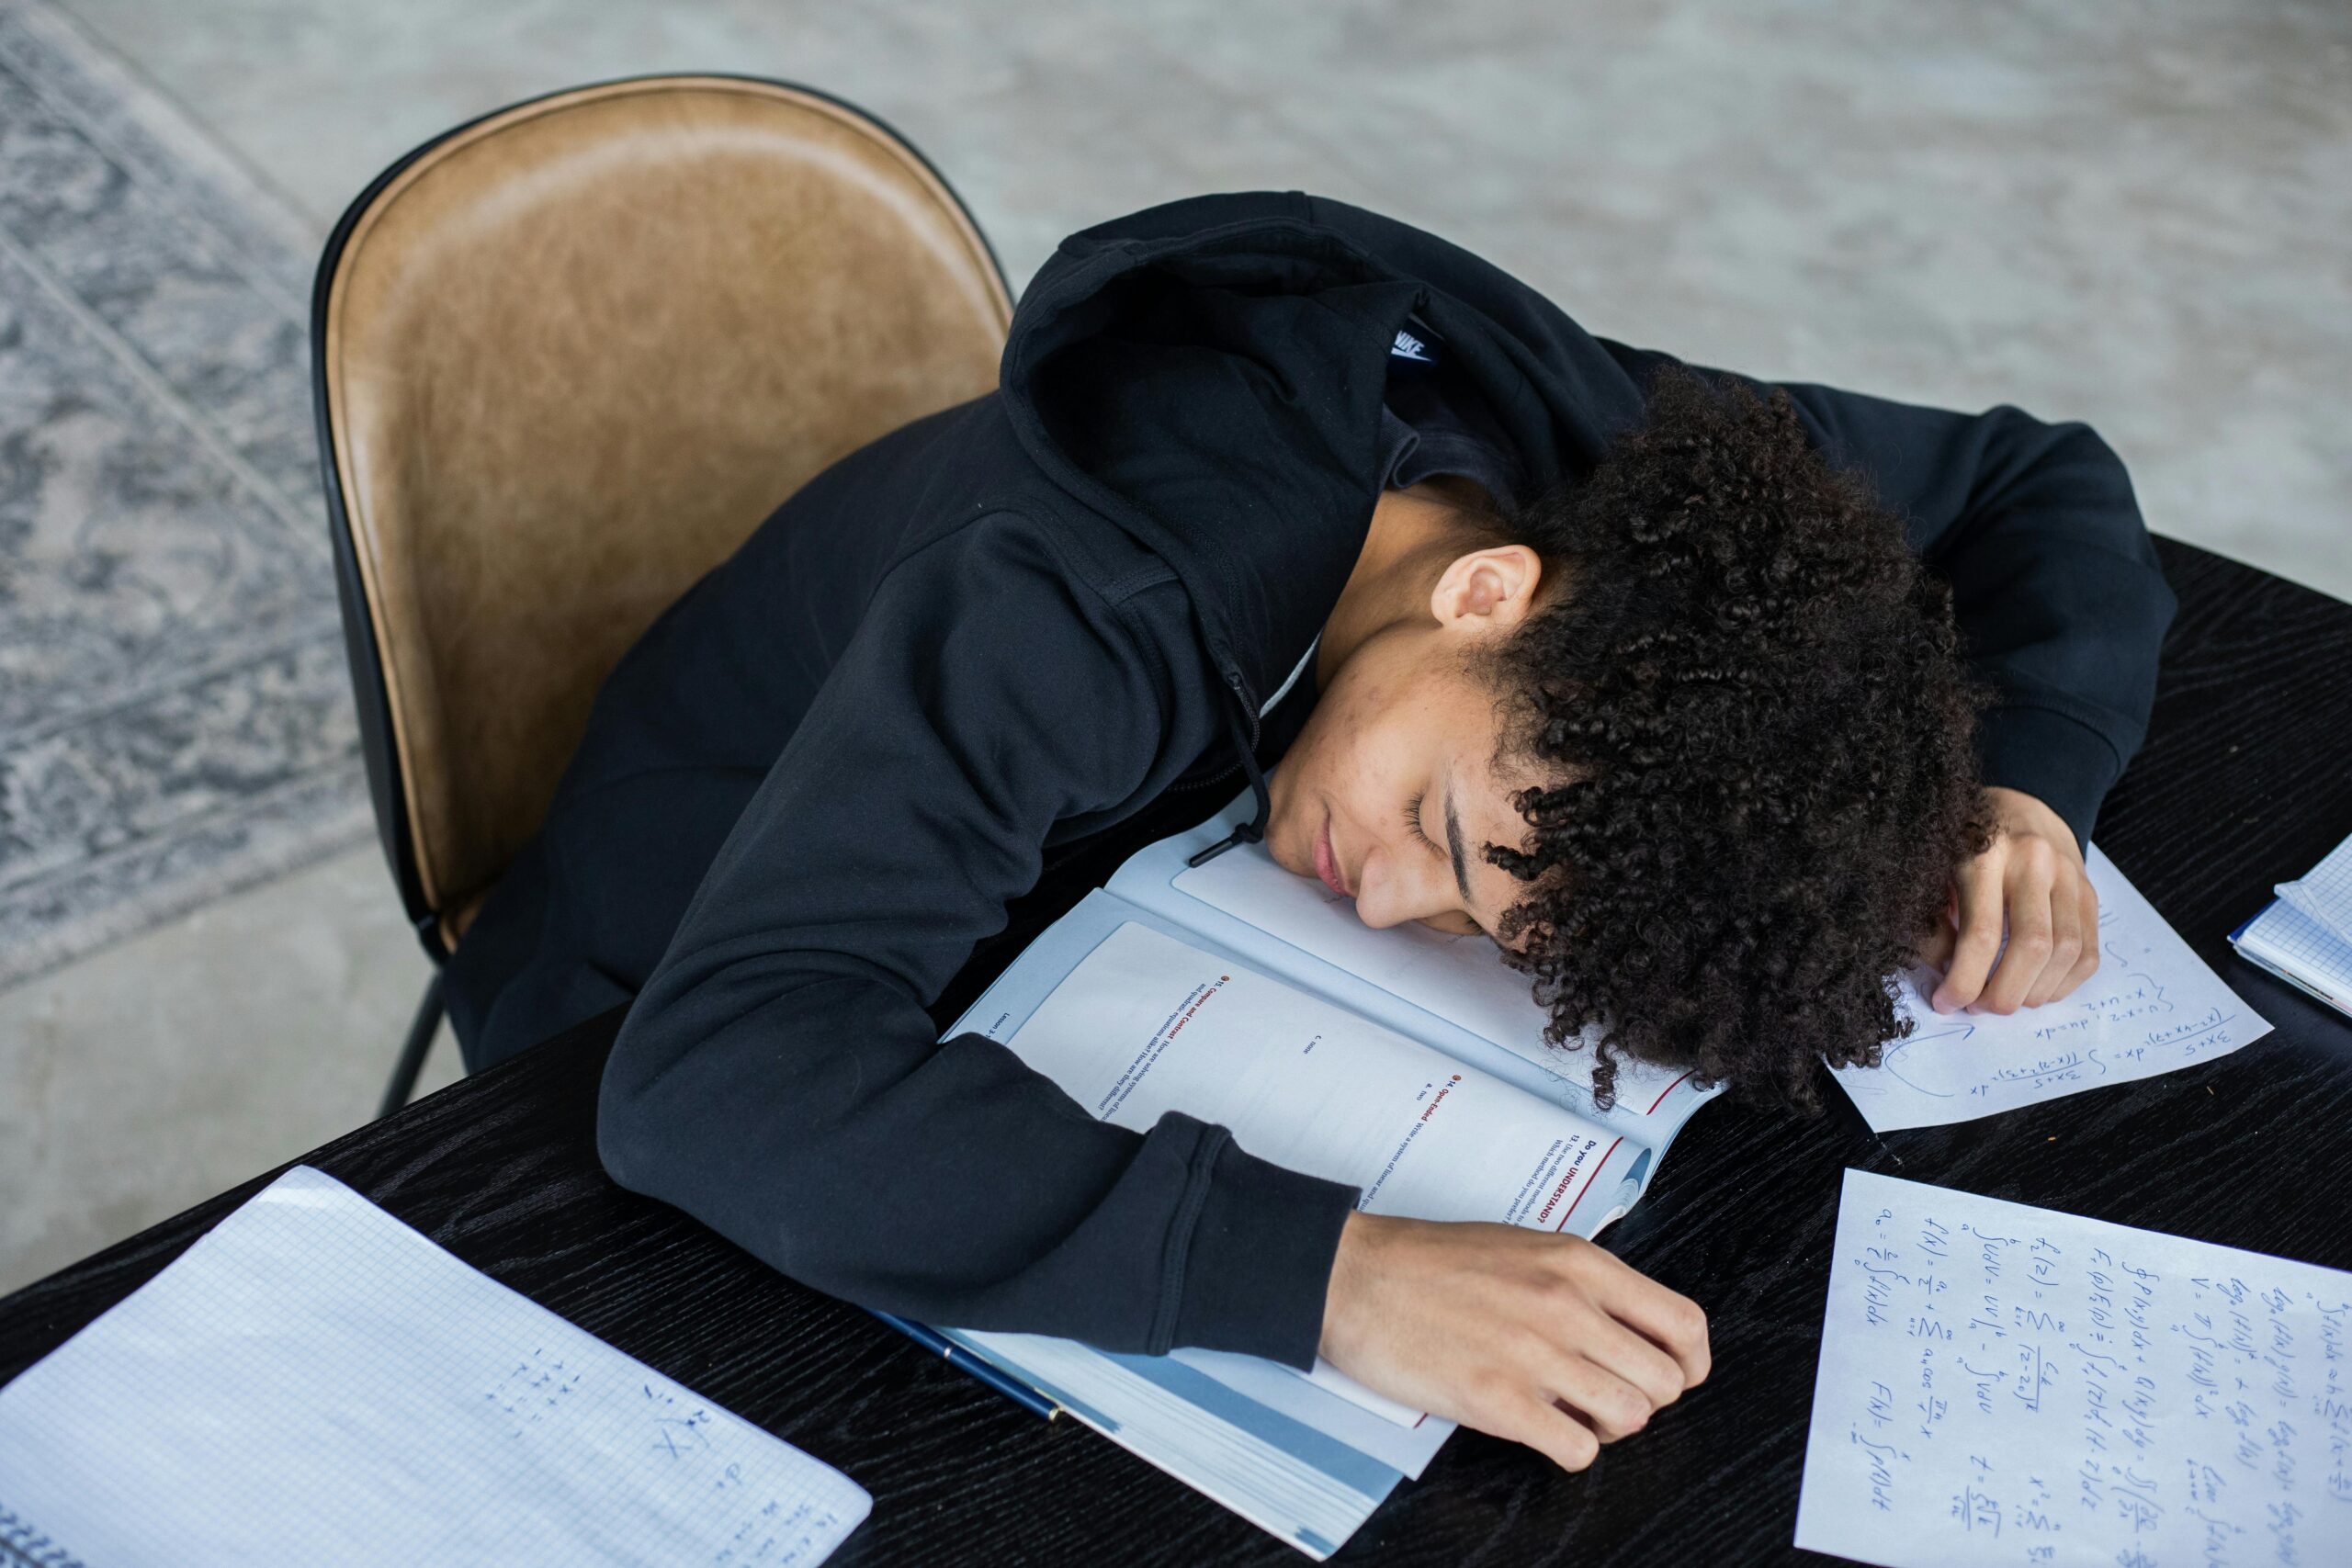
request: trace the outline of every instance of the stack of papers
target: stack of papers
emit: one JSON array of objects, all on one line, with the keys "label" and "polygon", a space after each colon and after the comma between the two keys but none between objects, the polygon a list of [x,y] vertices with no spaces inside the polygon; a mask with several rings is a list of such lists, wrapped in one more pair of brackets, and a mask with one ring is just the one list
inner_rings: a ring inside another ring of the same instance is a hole
[{"label": "stack of papers", "polygon": [[847,1478],[469,1267],[328,1175],[297,1165],[207,1234],[157,1275],[0,1390],[0,1558],[61,1566],[169,1562],[186,1568],[313,1563],[352,1568],[449,1562],[537,1566],[688,1562],[718,1568],[809,1568],[867,1515],[869,1496]]},{"label": "stack of papers", "polygon": [[2303,878],[2275,886],[2276,899],[2230,937],[2242,956],[2343,1011],[2352,1015],[2352,839],[2346,840]]}]

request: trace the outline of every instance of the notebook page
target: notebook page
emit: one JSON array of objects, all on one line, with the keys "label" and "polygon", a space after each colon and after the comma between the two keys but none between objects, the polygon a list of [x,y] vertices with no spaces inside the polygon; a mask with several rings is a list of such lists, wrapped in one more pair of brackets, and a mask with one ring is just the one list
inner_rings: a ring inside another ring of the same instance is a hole
[{"label": "notebook page", "polygon": [[2340,1564],[2352,1562],[2352,1273],[1852,1169],[1844,1175],[1794,1544],[1889,1568],[2008,1568],[2037,1564]]},{"label": "notebook page", "polygon": [[1874,1131],[1938,1125],[1985,1116],[2112,1083],[2149,1077],[2237,1049],[2270,1032],[2271,1025],[2257,1015],[2196,954],[2094,843],[2086,866],[2099,900],[2100,968],[2066,997],[2011,1013],[1938,1013],[1923,998],[1938,983],[1932,975],[1904,974],[1897,1008],[1917,1023],[1910,1037],[1886,1044],[1880,1067],[1839,1067],[1832,1073]]},{"label": "notebook page", "polygon": [[2276,895],[2333,934],[2341,942],[2352,945],[2352,838],[2347,838],[2302,878],[2275,886]]},{"label": "notebook page", "polygon": [[578,1565],[662,1562],[713,1568],[803,1568],[821,1561],[868,1513],[869,1496],[847,1478],[469,1267],[332,1177],[298,1165],[230,1215],[153,1279],[0,1390],[0,1513],[14,1513],[86,1564],[170,1562],[183,1568],[247,1568],[254,1563]]},{"label": "notebook page", "polygon": [[2241,953],[2267,964],[2285,977],[2310,989],[2333,1005],[2352,1010],[2352,942],[2305,913],[2303,909],[2281,898],[2269,905],[2233,939]]}]

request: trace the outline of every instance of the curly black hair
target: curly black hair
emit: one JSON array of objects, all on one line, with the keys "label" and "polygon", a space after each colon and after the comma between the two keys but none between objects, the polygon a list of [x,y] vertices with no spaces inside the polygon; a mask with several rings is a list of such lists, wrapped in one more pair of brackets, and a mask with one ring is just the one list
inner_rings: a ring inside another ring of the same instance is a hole
[{"label": "curly black hair", "polygon": [[1834,467],[1810,442],[1785,389],[1756,391],[1668,361],[1653,373],[1646,424],[1619,435],[1590,472],[1483,526],[1535,549],[1560,582],[1509,637],[1469,657],[1506,716],[1493,764],[1503,777],[1545,779],[1510,796],[1534,830],[1532,852],[1489,842],[1483,856],[1533,886],[1498,922],[1507,964],[1533,976],[1553,1047],[1590,1043],[1598,1101],[1611,1104],[1620,1052],[1764,1100],[1817,1113],[1815,1062],[1877,1066],[1882,1041],[1898,1036],[1894,977],[1943,911],[1954,869],[1990,842],[1990,814],[1977,777],[1973,728],[1985,699],[1961,660],[1948,587],[1925,569],[1864,474]]}]

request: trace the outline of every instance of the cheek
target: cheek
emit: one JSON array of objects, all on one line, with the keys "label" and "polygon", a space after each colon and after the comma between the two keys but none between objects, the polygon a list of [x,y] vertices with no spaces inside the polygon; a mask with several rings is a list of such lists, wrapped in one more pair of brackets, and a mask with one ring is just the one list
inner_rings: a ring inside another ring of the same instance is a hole
[{"label": "cheek", "polygon": [[1397,786],[1413,781],[1427,769],[1432,758],[1444,754],[1445,716],[1425,689],[1400,684],[1385,691],[1370,693],[1352,727],[1357,761],[1365,773]]},{"label": "cheek", "polygon": [[1345,689],[1321,694],[1284,756],[1282,766],[1312,777],[1318,784],[1329,787],[1340,773],[1351,769],[1363,734],[1363,711]]},{"label": "cheek", "polygon": [[1321,769],[1333,789],[1360,803],[1387,787],[1387,776],[1394,771],[1397,744],[1394,710],[1382,706],[1377,691],[1360,694],[1356,700],[1340,705],[1332,715],[1321,757]]},{"label": "cheek", "polygon": [[1385,826],[1419,760],[1417,749],[1425,739],[1416,719],[1428,695],[1388,671],[1367,669],[1350,671],[1319,698],[1284,759],[1285,767],[1296,765],[1298,779],[1336,800],[1362,831]]}]

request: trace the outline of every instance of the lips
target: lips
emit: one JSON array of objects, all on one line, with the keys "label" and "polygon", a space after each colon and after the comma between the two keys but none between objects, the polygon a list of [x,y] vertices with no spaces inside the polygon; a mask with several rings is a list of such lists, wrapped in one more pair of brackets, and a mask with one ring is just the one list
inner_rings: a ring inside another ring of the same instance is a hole
[{"label": "lips", "polygon": [[1332,890],[1343,897],[1353,897],[1341,879],[1337,856],[1329,837],[1329,815],[1319,829],[1315,849],[1316,863],[1318,874]]}]

